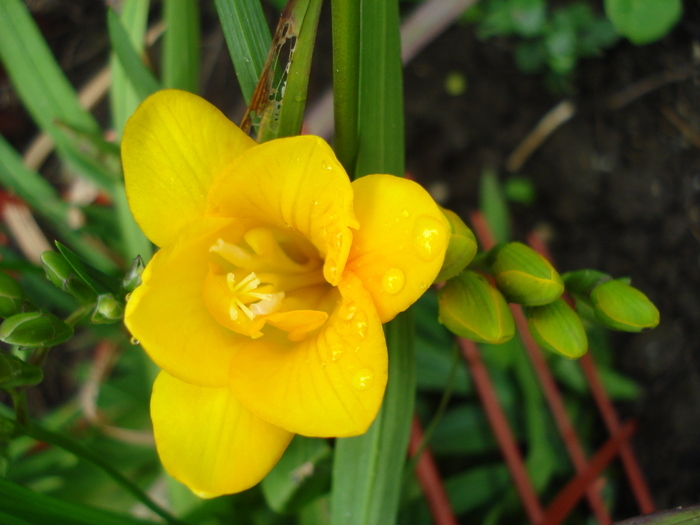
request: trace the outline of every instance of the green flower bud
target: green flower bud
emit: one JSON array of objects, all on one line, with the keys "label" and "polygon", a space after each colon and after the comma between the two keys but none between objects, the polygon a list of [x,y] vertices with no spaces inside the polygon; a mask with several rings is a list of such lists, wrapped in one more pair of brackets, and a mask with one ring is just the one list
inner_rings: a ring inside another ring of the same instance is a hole
[{"label": "green flower bud", "polygon": [[18,283],[4,271],[0,271],[0,317],[5,318],[9,317],[21,311],[22,304],[24,301],[24,294]]},{"label": "green flower bud", "polygon": [[5,343],[27,347],[52,346],[67,341],[73,334],[73,328],[54,315],[48,312],[28,312],[17,314],[8,318],[0,324],[0,339]]},{"label": "green flower bud", "polygon": [[593,306],[597,320],[606,326],[612,329],[630,332],[639,332],[646,329],[651,329],[657,326],[660,320],[660,315],[658,310],[652,302],[642,292],[620,280],[614,279],[603,283],[595,287],[590,294],[590,301]]},{"label": "green flower bud", "polygon": [[123,278],[121,288],[126,294],[130,293],[141,284],[141,276],[145,267],[143,260],[139,254],[133,261],[129,270]]},{"label": "green flower bud", "polygon": [[440,282],[448,280],[454,277],[462,271],[471,262],[475,255],[477,250],[477,244],[476,239],[473,233],[466,225],[457,214],[450,210],[442,208],[440,208],[450,224],[451,230],[450,238],[444,261],[441,269],[434,282]]},{"label": "green flower bud", "polygon": [[523,308],[528,321],[528,329],[535,340],[541,347],[553,352],[573,359],[581,357],[587,351],[588,345],[586,333],[580,318],[577,314],[563,299],[560,298],[546,305]]},{"label": "green flower bud", "polygon": [[439,315],[438,320],[456,335],[478,342],[497,344],[503,343],[512,338],[515,332],[514,321],[510,310],[505,300],[499,291],[495,288],[481,275],[470,270],[465,270],[458,276],[448,281],[438,293],[439,309]]},{"label": "green flower bud", "polygon": [[77,300],[79,304],[84,305],[95,303],[97,299],[96,293],[76,274],[74,270],[61,254],[53,251],[44,251],[41,256],[41,261],[47,277],[54,285],[73,296]]},{"label": "green flower bud", "polygon": [[97,303],[91,317],[90,322],[94,324],[109,324],[121,320],[123,313],[123,303],[117,300],[110,294],[103,294],[98,296]]},{"label": "green flower bud", "polygon": [[587,297],[591,290],[596,286],[612,278],[609,275],[595,270],[585,269],[566,273],[561,276],[567,291],[574,295]]},{"label": "green flower bud", "polygon": [[3,352],[0,355],[0,388],[14,388],[22,386],[29,386],[39,384],[43,379],[43,370],[39,367],[26,363],[14,355]]},{"label": "green flower bud", "polygon": [[537,306],[550,303],[560,297],[564,290],[563,282],[559,274],[547,260],[529,247],[521,243],[513,242],[497,248],[490,256],[492,270],[498,287],[509,301],[528,306]]}]

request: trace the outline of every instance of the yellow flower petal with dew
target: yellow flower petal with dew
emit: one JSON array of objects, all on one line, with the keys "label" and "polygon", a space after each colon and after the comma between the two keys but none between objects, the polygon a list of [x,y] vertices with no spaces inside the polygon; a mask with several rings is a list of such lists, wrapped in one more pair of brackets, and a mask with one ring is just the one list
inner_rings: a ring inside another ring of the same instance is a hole
[{"label": "yellow flower petal with dew", "polygon": [[253,414],[239,402],[228,387],[218,388],[199,387],[181,381],[161,371],[154,384],[151,405],[151,412],[158,453],[164,466],[172,476],[186,485],[201,497],[207,498],[242,491],[258,483],[276,463],[293,437],[291,433],[268,423]]},{"label": "yellow flower petal with dew", "polygon": [[299,136],[270,141],[247,151],[218,178],[210,191],[208,213],[215,216],[236,218],[246,222],[251,227],[261,224],[298,232],[315,246],[324,262],[323,270],[327,281],[334,285],[339,282],[352,242],[351,228],[357,228],[358,224],[353,213],[353,191],[347,175],[327,143],[315,136]]},{"label": "yellow flower petal with dew", "polygon": [[157,365],[179,379],[196,385],[213,387],[228,385],[228,372],[233,350],[242,343],[242,337],[224,327],[213,318],[206,307],[202,293],[202,288],[208,271],[209,247],[222,235],[222,231],[229,232],[236,227],[225,219],[207,219],[181,233],[181,237],[177,242],[158,251],[148,265],[142,276],[142,284],[130,295],[125,312],[125,324]]},{"label": "yellow flower petal with dew", "polygon": [[213,180],[239,155],[256,144],[216,108],[201,98],[183,91],[165,90],[157,93],[145,100],[126,124],[121,147],[126,189],[130,207],[137,222],[148,238],[157,245],[162,247],[173,241],[180,228],[203,216],[208,192]]},{"label": "yellow flower petal with dew", "polygon": [[387,322],[414,303],[433,282],[441,268],[449,239],[450,229],[449,224],[437,205],[424,188],[412,181],[389,175],[369,175],[356,180],[352,183],[354,194],[354,210],[361,227],[354,235],[347,268],[358,276],[369,291],[383,323]]},{"label": "yellow flower petal with dew", "polygon": [[296,343],[262,339],[250,342],[235,354],[231,368],[231,388],[242,403],[263,419],[293,432],[314,437],[349,436],[364,433],[374,419],[382,401],[387,380],[388,362],[383,330],[369,295],[358,278],[347,271],[337,289],[331,291],[334,308],[328,320],[318,332]]}]

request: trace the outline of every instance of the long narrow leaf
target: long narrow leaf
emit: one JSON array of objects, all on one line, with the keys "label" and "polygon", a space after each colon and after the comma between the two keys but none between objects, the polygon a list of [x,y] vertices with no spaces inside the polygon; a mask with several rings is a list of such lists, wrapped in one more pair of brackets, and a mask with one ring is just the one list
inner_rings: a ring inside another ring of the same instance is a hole
[{"label": "long narrow leaf", "polygon": [[250,103],[264,65],[271,42],[271,35],[259,0],[215,0],[215,4],[236,74],[246,103]]},{"label": "long narrow leaf", "polygon": [[[121,516],[105,511],[59,500],[55,498],[35,492],[4,479],[0,478],[0,522],[7,525],[33,524],[74,525],[153,525],[155,522],[139,520],[125,516]],[[12,518],[6,520],[4,516]]]},{"label": "long narrow leaf", "polygon": [[391,525],[396,522],[401,485],[401,478],[406,458],[415,389],[415,362],[412,344],[414,339],[412,319],[410,311],[401,314],[386,326],[386,332],[389,351],[389,376],[387,390],[382,407],[377,418],[365,434],[357,437],[337,439],[334,458],[331,500],[331,525]]},{"label": "long narrow leaf", "polygon": [[258,124],[258,142],[264,142],[277,138],[296,135],[300,133],[303,120],[303,112],[305,107],[310,68],[322,0],[291,0],[282,14],[276,29],[267,59],[241,127],[247,132],[253,123]]},{"label": "long narrow leaf", "polygon": [[200,28],[199,3],[194,1],[172,0],[166,0],[164,4],[167,27],[164,37],[163,56],[163,83],[165,87],[185,90],[196,93],[198,89],[200,62]]},{"label": "long narrow leaf", "polygon": [[[113,51],[110,58],[112,80],[110,90],[110,103],[113,129],[120,139],[126,121],[137,107],[141,100],[115,52]],[[149,7],[149,0],[126,0],[123,4],[120,19],[136,53],[139,54],[143,52]]]},{"label": "long narrow leaf", "polygon": [[109,33],[112,46],[119,60],[137,95],[139,102],[160,89],[160,85],[153,74],[144,63],[132,43],[130,37],[119,18],[114,11],[109,10],[107,17]]}]

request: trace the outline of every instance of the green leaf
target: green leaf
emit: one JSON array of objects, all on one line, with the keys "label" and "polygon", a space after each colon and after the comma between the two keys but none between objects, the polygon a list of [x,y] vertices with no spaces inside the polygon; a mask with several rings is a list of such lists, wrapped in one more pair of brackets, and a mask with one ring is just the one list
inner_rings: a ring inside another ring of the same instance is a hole
[{"label": "green leaf", "polygon": [[481,210],[484,214],[493,235],[497,243],[504,243],[509,241],[510,237],[510,221],[507,203],[495,172],[491,169],[487,169],[482,173],[480,191],[480,206]]},{"label": "green leaf", "polygon": [[215,0],[216,7],[233,64],[245,100],[248,105],[251,100],[264,66],[272,38],[259,0]]},{"label": "green leaf", "polygon": [[437,455],[470,454],[479,454],[492,453],[498,450],[498,445],[484,413],[482,408],[475,404],[464,404],[448,410],[438,423],[433,433],[430,437],[430,446],[433,453]]},{"label": "green leaf", "polygon": [[153,525],[155,522],[139,520],[130,517],[117,515],[109,512],[59,500],[30,490],[5,479],[0,478],[0,518],[5,514],[12,516],[16,521],[1,521],[9,525],[27,523],[34,525],[42,525],[46,524],[59,525]]},{"label": "green leaf", "polygon": [[177,0],[165,0],[164,5],[164,14],[167,27],[164,37],[163,52],[163,81],[164,87],[184,90],[194,93],[198,91],[200,63],[200,19],[198,2]]},{"label": "green leaf", "polygon": [[462,514],[487,503],[497,497],[505,491],[511,481],[505,465],[499,464],[472,468],[460,474],[448,478],[444,485],[455,514]]},{"label": "green leaf", "polygon": [[131,83],[140,102],[151,94],[159,90],[161,87],[153,74],[144,63],[138,52],[134,47],[130,37],[119,18],[113,10],[109,9],[107,15],[107,22],[111,44],[127,76]]},{"label": "green leaf", "polygon": [[322,494],[328,491],[330,484],[330,466],[331,448],[325,440],[316,438],[309,438],[297,435],[293,440],[278,463],[263,480],[261,487],[266,500],[270,507],[277,512],[286,513],[295,511]]},{"label": "green leaf", "polygon": [[0,340],[8,344],[30,347],[51,347],[66,341],[73,336],[73,328],[49,312],[25,312],[7,318],[0,325]]},{"label": "green leaf", "polygon": [[533,37],[541,34],[545,26],[547,16],[546,9],[546,4],[544,0],[510,0],[508,6],[512,23],[513,30],[519,35],[523,37]]},{"label": "green leaf", "polygon": [[412,346],[413,337],[411,311],[400,314],[385,326],[389,351],[389,378],[383,405],[375,421],[364,435],[336,440],[336,448],[334,457],[331,500],[331,525],[390,525],[396,522],[401,484],[399,475],[403,470],[406,457],[415,388],[415,365]]},{"label": "green leaf", "polygon": [[[35,385],[40,383],[43,379],[43,370],[39,367],[30,364],[9,353],[4,352],[0,352],[0,388],[7,389]],[[3,420],[3,426],[6,421]],[[0,324],[0,332],[2,327]]]},{"label": "green leaf", "polygon": [[634,45],[643,45],[658,40],[671,30],[681,17],[682,13],[682,0],[605,0],[604,5],[606,14],[612,22],[619,33],[628,38]]},{"label": "green leaf", "polygon": [[90,265],[63,244],[56,242],[57,248],[66,260],[84,282],[98,294],[111,293],[118,297],[120,291],[120,284],[118,280],[107,275]]},{"label": "green leaf", "polygon": [[697,525],[700,521],[700,506],[693,506],[691,507],[664,511],[643,516],[628,519],[617,523],[617,525]]},{"label": "green leaf", "polygon": [[24,293],[20,285],[9,275],[5,271],[0,271],[0,317],[6,318],[19,312],[24,301]]},{"label": "green leaf", "polygon": [[266,64],[249,108],[246,118],[259,118],[258,142],[265,142],[273,139],[297,135],[301,132],[314,44],[322,1],[318,0],[292,0],[283,12],[276,30]]},{"label": "green leaf", "polygon": [[[112,79],[110,89],[110,102],[112,121],[112,126],[119,138],[121,137],[126,121],[133,113],[142,99],[137,93],[126,73],[119,58],[113,50],[110,59],[110,63]],[[126,0],[123,4],[121,13],[119,17],[133,47],[137,54],[143,53],[144,41],[147,23],[150,0]]]}]

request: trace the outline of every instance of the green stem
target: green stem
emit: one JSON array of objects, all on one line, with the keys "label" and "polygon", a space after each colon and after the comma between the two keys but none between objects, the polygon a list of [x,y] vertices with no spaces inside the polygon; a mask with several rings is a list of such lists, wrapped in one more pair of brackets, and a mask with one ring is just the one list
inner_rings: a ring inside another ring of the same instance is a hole
[{"label": "green stem", "polygon": [[86,306],[82,306],[77,309],[68,316],[64,321],[67,324],[72,327],[73,327],[85,317],[86,317],[95,306],[94,304]]},{"label": "green stem", "polygon": [[12,398],[17,422],[21,425],[25,425],[29,423],[28,409],[27,405],[26,396],[25,390],[20,388],[16,390],[14,388],[10,393]]},{"label": "green stem", "polygon": [[154,502],[134,483],[97,455],[81,444],[61,434],[52,431],[30,422],[23,422],[18,420],[18,431],[29,437],[63,449],[91,463],[101,469],[126,491],[130,493],[139,501],[166,521],[169,525],[184,525],[184,523],[173,516]]},{"label": "green stem", "polygon": [[360,2],[356,0],[331,0],[333,36],[333,88],[335,131],[334,148],[336,155],[347,171],[352,176],[354,172],[358,146],[359,60],[360,28]]}]

